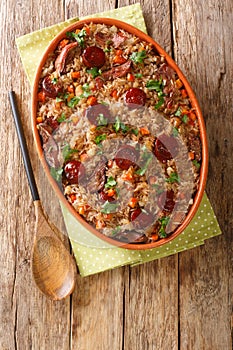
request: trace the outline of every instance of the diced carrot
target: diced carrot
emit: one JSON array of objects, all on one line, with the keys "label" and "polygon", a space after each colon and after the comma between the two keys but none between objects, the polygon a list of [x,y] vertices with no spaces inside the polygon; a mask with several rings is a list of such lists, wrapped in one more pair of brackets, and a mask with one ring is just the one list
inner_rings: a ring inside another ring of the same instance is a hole
[{"label": "diced carrot", "polygon": [[187,115],[191,112],[190,111],[184,108],[182,108],[182,112],[181,110],[182,115]]},{"label": "diced carrot", "polygon": [[78,211],[80,215],[84,215],[85,211],[85,210],[84,206],[80,206],[78,209]]},{"label": "diced carrot", "polygon": [[131,82],[133,82],[135,79],[134,75],[132,73],[128,73],[127,76],[127,80]]},{"label": "diced carrot", "polygon": [[189,159],[194,160],[195,156],[195,153],[191,151],[189,153]]},{"label": "diced carrot", "polygon": [[145,47],[143,46],[141,46],[138,51],[139,52],[146,50],[145,49]]},{"label": "diced carrot", "polygon": [[81,30],[80,29],[76,29],[75,32],[77,35]]},{"label": "diced carrot", "polygon": [[118,98],[118,93],[116,89],[111,92],[111,96],[116,99]]},{"label": "diced carrot", "polygon": [[59,43],[59,49],[61,49],[65,47],[69,42],[69,40],[68,39],[64,39],[60,41],[62,42]]},{"label": "diced carrot", "polygon": [[69,101],[74,97],[74,93],[70,93],[68,97],[67,98],[67,102],[71,102]]},{"label": "diced carrot", "polygon": [[145,135],[149,135],[150,133],[148,129],[143,127],[140,128],[140,133],[144,136]]},{"label": "diced carrot", "polygon": [[91,125],[90,127],[90,131],[93,132],[95,131],[96,127],[95,125]]},{"label": "diced carrot", "polygon": [[187,95],[187,91],[185,89],[181,89],[181,93],[183,98],[185,98],[189,95]]},{"label": "diced carrot", "polygon": [[151,237],[153,241],[157,241],[159,238],[158,234],[156,233],[152,233]]},{"label": "diced carrot", "polygon": [[55,108],[56,110],[60,110],[61,108],[62,101],[58,102],[55,103]]},{"label": "diced carrot", "polygon": [[133,179],[133,174],[130,172],[125,173],[127,174],[122,175],[122,179],[128,181],[132,181]]},{"label": "diced carrot", "polygon": [[36,120],[37,124],[42,123],[43,122],[43,118],[41,117],[37,117]]},{"label": "diced carrot", "polygon": [[115,194],[115,190],[114,189],[110,189],[107,191],[108,195],[108,196],[113,197]]},{"label": "diced carrot", "polygon": [[109,160],[108,161],[108,168],[112,168],[113,164],[113,160],[111,159]]},{"label": "diced carrot", "polygon": [[90,34],[90,29],[87,25],[84,29],[85,29],[87,35],[89,36]]},{"label": "diced carrot", "polygon": [[40,91],[37,96],[38,101],[44,103],[45,101],[46,96],[45,95],[44,91]]},{"label": "diced carrot", "polygon": [[67,88],[67,91],[70,93],[74,93],[74,89],[73,85],[69,85]]},{"label": "diced carrot", "polygon": [[88,157],[89,156],[85,153],[84,153],[80,155],[80,158],[81,162],[84,162]]},{"label": "diced carrot", "polygon": [[124,57],[116,55],[113,59],[113,63],[120,64],[122,64],[126,62],[128,60],[124,58]]},{"label": "diced carrot", "polygon": [[119,50],[116,51],[116,55],[119,56],[121,56],[123,53],[123,51],[119,49]]},{"label": "diced carrot", "polygon": [[108,213],[110,214],[105,214],[103,215],[105,219],[110,220],[112,219],[113,215],[112,213]]},{"label": "diced carrot", "polygon": [[135,208],[136,205],[138,201],[138,199],[134,197],[132,197],[129,202],[128,204],[131,208]]},{"label": "diced carrot", "polygon": [[179,79],[178,78],[175,82],[176,84],[176,86],[179,90],[183,85],[183,84],[181,80]]},{"label": "diced carrot", "polygon": [[96,223],[96,229],[103,229],[101,228],[105,227],[105,225],[104,221],[101,220],[97,220]]},{"label": "diced carrot", "polygon": [[70,194],[70,198],[72,203],[76,200],[76,194]]},{"label": "diced carrot", "polygon": [[75,71],[71,73],[71,75],[73,79],[77,79],[80,78],[80,74],[81,75],[79,71]]},{"label": "diced carrot", "polygon": [[87,104],[90,106],[96,105],[97,103],[97,98],[94,96],[89,96],[87,100]]},{"label": "diced carrot", "polygon": [[197,120],[196,119],[196,114],[194,112],[190,112],[189,114],[189,118],[193,121]]}]

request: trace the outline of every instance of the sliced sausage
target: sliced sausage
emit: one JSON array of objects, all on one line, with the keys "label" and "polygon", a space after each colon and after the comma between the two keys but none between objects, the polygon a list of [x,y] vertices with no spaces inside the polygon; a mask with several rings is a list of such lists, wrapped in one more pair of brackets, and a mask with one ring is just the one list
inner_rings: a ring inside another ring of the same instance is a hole
[{"label": "sliced sausage", "polygon": [[105,64],[105,55],[104,51],[100,48],[96,46],[90,46],[85,49],[82,56],[84,65],[89,68],[95,67],[100,68]]},{"label": "sliced sausage", "polygon": [[144,91],[138,88],[130,88],[125,94],[124,96],[124,100],[126,104],[131,105],[138,105],[142,106],[145,105],[146,101],[146,95]]},{"label": "sliced sausage", "polygon": [[86,188],[90,193],[94,193],[101,192],[103,189],[105,185],[106,179],[105,170],[106,172],[106,164],[107,160],[105,161],[104,159],[100,161],[96,167],[92,175],[89,177]]},{"label": "sliced sausage", "polygon": [[135,165],[137,160],[139,156],[138,151],[133,147],[129,145],[123,145],[118,151],[115,157],[115,161],[118,167],[122,169],[123,170],[128,170],[130,166]]},{"label": "sliced sausage", "polygon": [[103,190],[99,193],[99,196],[100,200],[111,202],[115,201],[115,199],[111,196],[107,195],[109,194]]},{"label": "sliced sausage", "polygon": [[79,44],[76,42],[72,42],[64,47],[61,52],[58,56],[55,62],[55,69],[59,72],[57,73],[62,73],[64,70],[67,57],[69,52]]},{"label": "sliced sausage", "polygon": [[177,141],[175,138],[175,137],[164,134],[162,134],[156,139],[154,149],[154,153],[158,160],[163,163],[166,163],[167,160],[171,160],[173,158],[178,154],[179,146]]},{"label": "sliced sausage", "polygon": [[99,115],[103,115],[109,122],[111,119],[111,114],[109,108],[105,105],[101,104],[97,104],[87,108],[85,114],[90,123],[97,126],[100,125],[99,120]]},{"label": "sliced sausage", "polygon": [[71,160],[66,163],[64,167],[64,174],[66,178],[70,184],[78,184],[79,180],[80,180],[84,177],[85,173],[85,168],[83,164],[77,160]]},{"label": "sliced sausage", "polygon": [[63,90],[61,84],[58,82],[54,83],[50,75],[46,75],[42,82],[42,88],[46,96],[50,97],[51,98],[55,98],[60,94],[61,94]]}]

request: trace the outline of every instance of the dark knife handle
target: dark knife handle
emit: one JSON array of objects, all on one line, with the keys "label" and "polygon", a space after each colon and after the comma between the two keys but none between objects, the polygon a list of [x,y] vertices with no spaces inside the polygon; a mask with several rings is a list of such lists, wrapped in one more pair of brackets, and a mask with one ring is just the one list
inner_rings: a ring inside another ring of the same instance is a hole
[{"label": "dark knife handle", "polygon": [[35,179],[32,168],[27,146],[23,129],[18,109],[17,105],[16,96],[14,91],[10,91],[9,94],[9,98],[13,116],[16,128],[18,138],[23,158],[23,160],[27,176],[31,192],[33,200],[34,201],[39,200],[39,195],[35,180]]}]

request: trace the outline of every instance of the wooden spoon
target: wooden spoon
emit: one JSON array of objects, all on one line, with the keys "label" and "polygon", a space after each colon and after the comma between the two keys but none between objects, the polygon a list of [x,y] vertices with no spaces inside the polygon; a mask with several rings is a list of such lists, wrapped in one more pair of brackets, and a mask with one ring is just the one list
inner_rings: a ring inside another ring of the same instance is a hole
[{"label": "wooden spoon", "polygon": [[37,188],[29,156],[23,129],[17,106],[15,92],[10,90],[9,97],[18,137],[23,157],[24,164],[31,192],[35,207],[36,218],[35,235],[32,253],[32,271],[35,282],[37,286],[45,295],[54,300],[60,300],[66,297],[72,293],[75,285],[75,279],[77,271],[75,262],[73,258],[62,242],[58,237],[46,218],[41,205]]}]

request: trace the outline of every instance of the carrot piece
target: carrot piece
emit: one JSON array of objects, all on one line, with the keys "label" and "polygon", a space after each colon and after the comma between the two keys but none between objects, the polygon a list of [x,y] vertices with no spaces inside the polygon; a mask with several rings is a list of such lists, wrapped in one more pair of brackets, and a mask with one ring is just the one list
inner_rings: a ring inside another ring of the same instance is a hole
[{"label": "carrot piece", "polygon": [[109,189],[107,192],[110,197],[113,197],[115,194],[115,190],[113,189]]},{"label": "carrot piece", "polygon": [[44,103],[45,101],[46,96],[45,95],[44,91],[40,91],[37,96],[38,101]]},{"label": "carrot piece", "polygon": [[186,98],[188,95],[186,90],[185,89],[181,89],[181,93],[183,98]]},{"label": "carrot piece", "polygon": [[56,110],[60,110],[61,108],[62,101],[58,102],[55,103],[55,108]]},{"label": "carrot piece", "polygon": [[79,71],[75,71],[71,73],[71,75],[73,79],[77,79],[80,78],[80,74],[81,75]]},{"label": "carrot piece", "polygon": [[194,112],[190,112],[189,114],[189,118],[193,121],[197,120],[196,119],[196,114]]},{"label": "carrot piece", "polygon": [[70,93],[74,93],[74,89],[73,85],[71,85],[67,87],[67,91]]},{"label": "carrot piece", "polygon": [[194,160],[195,156],[195,153],[191,151],[189,153],[189,159]]},{"label": "carrot piece", "polygon": [[113,164],[113,160],[111,159],[109,160],[108,161],[108,168],[112,168]]},{"label": "carrot piece", "polygon": [[76,194],[70,194],[70,198],[72,203],[76,200]]},{"label": "carrot piece", "polygon": [[133,82],[135,79],[134,75],[132,73],[128,73],[127,76],[127,80],[131,82]]},{"label": "carrot piece", "polygon": [[182,113],[181,111],[182,115],[187,115],[191,112],[189,110],[185,109],[182,108]]},{"label": "carrot piece", "polygon": [[87,104],[90,106],[96,105],[97,103],[97,98],[94,96],[89,96],[87,100]]},{"label": "carrot piece", "polygon": [[111,92],[111,96],[116,99],[118,98],[118,93],[116,89]]},{"label": "carrot piece", "polygon": [[153,241],[157,241],[159,238],[159,237],[157,233],[153,233],[151,236],[151,237]]},{"label": "carrot piece", "polygon": [[64,39],[60,41],[62,42],[59,43],[59,49],[63,49],[69,42],[69,40],[68,39]]},{"label": "carrot piece", "polygon": [[112,219],[113,215],[112,213],[108,213],[110,214],[105,214],[103,215],[105,219],[110,220]]},{"label": "carrot piece", "polygon": [[131,208],[135,208],[136,205],[138,201],[138,199],[134,197],[132,197],[129,202],[128,204]]},{"label": "carrot piece", "polygon": [[113,59],[113,63],[120,64],[122,64],[126,62],[128,60],[124,58],[124,57],[116,55]]},{"label": "carrot piece", "polygon": [[87,35],[89,36],[91,31],[90,32],[90,28],[87,26],[83,29],[85,29]]},{"label": "carrot piece", "polygon": [[43,122],[43,118],[41,117],[37,117],[36,120],[37,124],[42,123]]},{"label": "carrot piece", "polygon": [[70,93],[68,97],[67,98],[68,103],[74,96],[74,93]]},{"label": "carrot piece", "polygon": [[119,50],[116,51],[116,55],[119,56],[121,56],[123,53],[123,51],[119,49]]},{"label": "carrot piece", "polygon": [[176,84],[176,86],[179,90],[183,85],[183,84],[181,80],[179,79],[178,78],[175,82]]},{"label": "carrot piece", "polygon": [[126,174],[122,175],[122,179],[128,181],[132,181],[134,177],[133,176],[132,172],[130,171],[129,170]]},{"label": "carrot piece", "polygon": [[84,206],[80,206],[78,209],[78,211],[80,215],[84,215],[85,211],[85,210]]},{"label": "carrot piece", "polygon": [[141,46],[138,51],[139,52],[146,50],[145,49],[145,47],[143,46]]},{"label": "carrot piece", "polygon": [[140,128],[140,133],[144,136],[145,135],[149,135],[150,133],[148,129],[143,127]]},{"label": "carrot piece", "polygon": [[84,162],[88,157],[87,153],[84,153],[80,155],[80,158],[81,162]]}]

